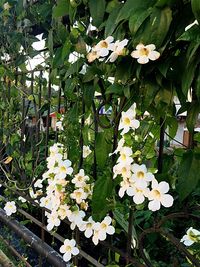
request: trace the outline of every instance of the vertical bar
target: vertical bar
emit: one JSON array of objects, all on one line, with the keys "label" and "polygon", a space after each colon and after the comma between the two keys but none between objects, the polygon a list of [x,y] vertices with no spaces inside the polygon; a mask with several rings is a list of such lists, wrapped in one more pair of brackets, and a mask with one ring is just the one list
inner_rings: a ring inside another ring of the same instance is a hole
[{"label": "vertical bar", "polygon": [[84,117],[85,111],[85,105],[83,95],[82,97],[82,113],[81,122],[80,137],[79,144],[81,151],[79,166],[79,169],[81,169],[83,164],[83,144],[84,146],[83,141],[83,130],[85,123],[85,115]]},{"label": "vertical bar", "polygon": [[[24,159],[25,155],[25,147],[24,142],[25,126],[25,113],[26,115],[25,108],[26,108],[25,105],[25,96],[23,92],[22,99],[22,116],[21,131],[21,152],[23,156]],[[25,86],[24,79],[23,75],[22,74],[21,81],[21,85],[24,87]]]},{"label": "vertical bar", "polygon": [[49,77],[48,92],[47,101],[48,99],[48,107],[46,121],[46,131],[45,146],[45,157],[49,156],[48,155],[48,148],[49,136],[49,132],[50,116],[50,112],[51,96],[51,68],[49,71]]},{"label": "vertical bar", "polygon": [[[61,98],[62,86],[60,83],[58,98],[58,104],[57,111],[59,115],[61,112]],[[58,131],[56,126],[55,137],[55,142],[58,142]]]},{"label": "vertical bar", "polygon": [[[33,129],[34,125],[33,124],[30,130],[29,128],[30,133],[31,147],[32,155],[32,159],[36,158],[34,157],[35,155],[35,138],[34,127]],[[32,72],[31,75],[31,95],[35,94],[34,93],[34,72]],[[34,173],[34,169],[35,165],[34,160],[32,160],[32,173]],[[35,117],[37,112],[36,110],[36,106],[35,99],[33,101],[34,103]]]},{"label": "vertical bar", "polygon": [[97,178],[97,165],[96,154],[95,150],[96,152],[96,141],[98,130],[98,123],[96,113],[96,108],[95,103],[93,100],[92,104],[94,116],[94,126],[95,136],[94,140],[95,138],[94,143],[94,153],[93,168],[93,177],[95,181]]},{"label": "vertical bar", "polygon": [[126,252],[126,264],[129,264],[129,258],[131,255],[131,250],[132,238],[133,222],[133,209],[131,205],[130,207],[129,214],[128,229],[127,245]]},{"label": "vertical bar", "polygon": [[165,128],[165,124],[163,118],[160,118],[160,133],[159,148],[158,163],[158,173],[162,173],[163,163],[163,158],[164,142]]}]

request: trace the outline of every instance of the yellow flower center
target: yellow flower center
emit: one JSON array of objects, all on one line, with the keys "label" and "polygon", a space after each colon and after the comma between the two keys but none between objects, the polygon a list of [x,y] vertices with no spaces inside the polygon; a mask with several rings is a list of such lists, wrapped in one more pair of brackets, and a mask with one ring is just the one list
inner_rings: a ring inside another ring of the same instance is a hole
[{"label": "yellow flower center", "polygon": [[61,172],[66,172],[66,167],[65,166],[61,166],[60,169]]},{"label": "yellow flower center", "polygon": [[126,155],[123,153],[121,156],[122,161],[123,160],[126,160]]},{"label": "yellow flower center", "polygon": [[72,249],[71,248],[71,246],[67,246],[65,247],[66,253],[68,251],[69,253]]},{"label": "yellow flower center", "polygon": [[78,176],[77,179],[80,183],[82,180],[82,176]]},{"label": "yellow flower center", "polygon": [[76,192],[75,194],[77,198],[80,198],[82,195],[82,193],[80,192]]},{"label": "yellow flower center", "polygon": [[122,172],[124,175],[127,171],[126,167],[123,167],[121,171],[122,171]]},{"label": "yellow flower center", "polygon": [[107,224],[103,223],[101,224],[101,228],[105,230],[107,228]]},{"label": "yellow flower center", "polygon": [[137,171],[137,176],[139,179],[143,179],[145,175],[144,176],[144,172],[140,171],[138,173]]},{"label": "yellow flower center", "polygon": [[102,41],[100,45],[102,48],[107,48],[108,47],[108,43],[106,41]]},{"label": "yellow flower center", "polygon": [[146,48],[142,48],[140,51],[140,55],[143,56],[148,56],[149,54],[149,50]]},{"label": "yellow flower center", "polygon": [[143,191],[143,190],[136,188],[136,192],[138,193],[142,193]]},{"label": "yellow flower center", "polygon": [[125,119],[124,117],[124,124],[126,125],[130,125],[130,120],[127,116]]},{"label": "yellow flower center", "polygon": [[154,198],[159,199],[161,196],[160,192],[157,190],[153,190],[153,192],[152,193]]}]

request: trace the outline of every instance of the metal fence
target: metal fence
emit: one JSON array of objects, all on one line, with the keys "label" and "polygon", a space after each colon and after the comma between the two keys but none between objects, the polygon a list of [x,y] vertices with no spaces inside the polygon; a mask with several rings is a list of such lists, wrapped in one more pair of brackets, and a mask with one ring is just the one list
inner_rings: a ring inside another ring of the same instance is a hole
[{"label": "metal fence", "polygon": [[[38,203],[29,196],[24,189],[32,186],[35,172],[39,176],[37,168],[44,161],[48,154],[48,148],[51,141],[59,141],[58,131],[52,123],[53,120],[51,114],[55,112],[60,113],[64,105],[65,110],[72,108],[73,103],[69,101],[65,95],[63,82],[60,84],[58,92],[54,95],[54,103],[52,106],[52,95],[54,92],[52,88],[50,69],[45,70],[44,69],[27,72],[22,72],[16,71],[14,81],[8,77],[4,77],[3,81],[1,81],[1,103],[4,103],[0,110],[0,122],[1,126],[0,137],[1,184],[3,185],[4,189],[8,188],[16,196],[23,196],[28,202],[37,207],[40,212],[37,218],[23,209],[18,209],[18,212],[40,228],[41,233],[39,237],[26,228],[20,225],[18,221],[6,217],[4,211],[0,209],[0,221],[17,234],[39,254],[39,266],[42,266],[42,258],[46,258],[49,263],[56,267],[66,266],[62,259],[61,255],[52,248],[45,242],[47,229],[45,225],[45,220],[44,213],[48,209],[39,207]],[[167,221],[174,220],[179,220],[191,218],[195,220],[200,220],[199,216],[193,214],[193,210],[199,209],[199,206],[189,210],[186,207],[184,212],[173,213],[167,215],[162,218],[157,218],[152,226],[142,232],[138,239],[138,251],[142,260],[141,262],[133,256],[131,247],[134,218],[134,211],[130,207],[126,247],[122,249],[114,246],[111,240],[101,242],[100,246],[117,253],[124,259],[124,264],[131,264],[136,267],[153,266],[145,254],[145,240],[148,235],[154,233],[166,238],[180,253],[189,259],[194,266],[200,266],[199,260],[187,250],[171,232],[167,232],[163,226]],[[98,133],[99,128],[104,128],[113,127],[113,151],[117,145],[118,126],[120,117],[120,113],[124,106],[124,101],[122,100],[119,107],[120,111],[113,120],[112,123],[104,125],[101,119],[102,108],[105,104],[100,98],[97,105],[94,100],[92,104],[94,123],[94,136]],[[104,266],[104,264],[99,262],[99,258],[94,258],[89,251],[80,250],[80,254],[73,262],[79,266],[79,260],[84,257],[86,264],[81,266]],[[160,122],[160,134],[158,160],[158,169],[160,173],[162,172],[164,137],[164,133],[165,129],[163,119]],[[4,163],[9,151],[14,146],[23,157],[19,159],[14,159],[8,164]],[[27,153],[31,156],[30,162],[33,176],[27,175],[26,171],[23,167],[23,158],[27,156]],[[85,239],[82,233],[76,229],[72,234],[76,240],[78,244],[84,244]],[[82,116],[81,121],[79,146],[83,149],[83,136],[82,129],[85,123],[84,116]],[[24,188],[13,188],[11,185],[14,179],[24,185]],[[10,247],[12,251],[25,262],[26,266],[31,266],[11,245]],[[59,233],[49,233],[56,238],[59,242],[63,242],[64,238]],[[96,156],[94,152],[94,160],[93,177],[97,179]],[[47,83],[43,78],[43,71],[49,71],[49,79]],[[19,140],[12,140],[12,136],[18,131]],[[69,223],[65,218],[64,223],[66,228],[70,233]],[[83,100],[81,109],[82,115],[85,113],[85,104]],[[81,168],[83,161],[83,154],[80,155],[79,167]],[[173,266],[179,266],[175,254]],[[16,116],[11,115],[10,109],[15,109]],[[5,195],[1,195],[1,200],[6,201]],[[25,84],[28,79],[30,83],[30,88]],[[115,156],[113,156],[113,165],[115,161]],[[5,111],[7,106],[9,111]],[[16,171],[13,175],[13,169]]]}]

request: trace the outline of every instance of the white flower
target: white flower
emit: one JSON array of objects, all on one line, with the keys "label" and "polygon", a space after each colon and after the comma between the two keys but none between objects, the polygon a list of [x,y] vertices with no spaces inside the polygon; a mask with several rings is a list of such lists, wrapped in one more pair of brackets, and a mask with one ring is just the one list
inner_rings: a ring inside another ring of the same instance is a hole
[{"label": "white flower", "polygon": [[65,218],[70,216],[71,214],[71,210],[69,210],[69,206],[66,204],[62,205],[60,205],[58,211],[57,210],[58,215],[62,221],[63,220],[65,219]]},{"label": "white flower", "polygon": [[87,54],[87,59],[89,63],[90,63],[99,58],[100,56],[98,52],[95,47],[93,48],[92,48],[91,52]]},{"label": "white flower", "polygon": [[113,235],[115,232],[115,228],[111,225],[112,220],[110,216],[106,216],[102,222],[101,223],[99,222],[95,223],[93,227],[94,231],[94,234],[92,239],[94,244],[97,245],[100,239],[101,242],[102,241],[106,239],[106,234]]},{"label": "white flower", "polygon": [[70,197],[73,199],[75,199],[76,203],[79,204],[84,200],[87,198],[87,192],[86,194],[82,188],[80,188],[75,190],[74,189],[73,193],[70,194]]},{"label": "white flower", "polygon": [[64,261],[67,262],[71,259],[72,255],[76,256],[77,255],[79,254],[79,250],[76,246],[76,241],[74,239],[68,240],[70,239],[65,239],[64,243],[60,248],[60,252],[64,254],[63,257]]},{"label": "white flower", "polygon": [[56,212],[52,212],[52,213],[48,215],[47,224],[48,222],[47,229],[49,231],[51,231],[54,227],[55,226],[59,226],[60,224],[60,219],[58,218],[58,214]]},{"label": "white flower", "polygon": [[67,174],[70,175],[72,174],[73,170],[73,168],[71,166],[71,161],[69,160],[63,160],[65,161],[61,161],[58,163],[58,167],[55,167],[55,174],[56,172],[55,178],[61,179],[65,178]]},{"label": "white flower", "polygon": [[191,246],[193,243],[200,242],[200,231],[197,230],[192,227],[190,227],[187,231],[186,233],[180,241],[184,243],[185,246]]},{"label": "white flower", "polygon": [[4,208],[5,211],[7,216],[9,216],[17,211],[16,206],[14,201],[10,201],[12,202],[7,202]]},{"label": "white flower", "polygon": [[95,223],[91,216],[90,216],[87,221],[83,221],[83,223],[79,226],[79,230],[82,231],[84,231],[84,234],[86,238],[90,238],[93,234],[93,228]]},{"label": "white flower", "polygon": [[150,201],[148,205],[149,210],[155,211],[160,209],[161,205],[162,205],[165,207],[171,207],[173,204],[173,198],[171,195],[167,194],[166,194],[169,190],[169,185],[168,183],[163,181],[159,183],[154,179],[152,182],[152,189],[149,194],[148,197],[148,198]]},{"label": "white flower", "polygon": [[113,49],[113,45],[115,45],[111,43],[115,40],[114,39],[112,36],[110,36],[108,37],[104,40],[102,40],[95,46],[95,50],[97,51],[100,56],[101,57],[105,57],[109,54],[109,50],[112,50]]},{"label": "white flower", "polygon": [[129,178],[124,178],[122,182],[120,184],[120,188],[118,193],[121,198],[122,198],[127,190],[131,185],[130,186]]},{"label": "white flower", "polygon": [[113,178],[116,178],[117,175],[122,175],[123,178],[127,178],[131,177],[131,165],[123,162],[121,163],[119,163],[113,167],[113,172],[114,174]]},{"label": "white flower", "polygon": [[27,202],[26,201],[26,199],[20,196],[19,195],[18,200],[21,201],[23,203]]},{"label": "white flower", "polygon": [[140,165],[135,163],[132,165],[132,169],[133,175],[131,176],[131,180],[136,183],[134,184],[139,187],[147,187],[148,183],[154,179],[154,175],[152,173],[148,172],[146,166],[144,164]]},{"label": "white flower", "polygon": [[140,44],[139,43],[136,47],[136,51],[135,49],[131,54],[132,57],[137,59],[138,63],[143,64],[145,64],[149,62],[149,60],[155,61],[156,60],[160,57],[160,53],[156,51],[154,51],[156,48],[154,44],[150,44],[145,46],[146,45]]},{"label": "white flower", "polygon": [[140,122],[136,119],[135,120],[135,115],[136,115],[135,111],[132,107],[130,108],[125,112],[123,111],[121,115],[121,118],[119,126],[119,130],[120,130],[124,129],[123,130],[121,133],[121,135],[123,135],[129,131],[131,129],[136,129],[140,126]]},{"label": "white flower", "polygon": [[72,183],[74,183],[76,187],[81,187],[85,186],[87,180],[88,182],[89,178],[89,177],[85,175],[85,173],[83,169],[80,169],[78,175],[77,173],[73,179],[72,178]]},{"label": "white flower", "polygon": [[71,224],[70,226],[73,231],[77,225],[78,227],[83,223],[83,219],[85,216],[85,212],[81,210],[78,209],[74,211],[68,216],[68,220],[72,223]]},{"label": "white flower", "polygon": [[111,48],[112,52],[113,51],[107,60],[108,61],[113,62],[119,57],[117,56],[123,55],[124,51],[124,47],[127,45],[128,41],[128,39],[125,39],[121,41],[117,40]]},{"label": "white flower", "polygon": [[47,166],[50,172],[54,173],[54,170],[55,164],[61,161],[62,161],[62,154],[58,153],[51,153],[49,157],[47,159]]},{"label": "white flower", "polygon": [[42,179],[38,179],[34,184],[34,187],[37,188],[43,188],[42,181]]},{"label": "white flower", "polygon": [[83,149],[83,158],[89,157],[87,156],[92,152],[89,147],[90,146],[85,146],[84,144]]},{"label": "white flower", "polygon": [[120,156],[117,161],[119,163],[123,162],[129,164],[131,164],[133,162],[133,158],[131,157],[133,153],[131,148],[129,147],[122,147],[122,149],[120,151]]},{"label": "white flower", "polygon": [[138,205],[138,204],[142,204],[144,201],[146,196],[147,198],[150,190],[148,189],[150,188],[135,186],[132,187],[130,187],[127,189],[127,193],[129,196],[133,196],[133,199],[134,203]]},{"label": "white flower", "polygon": [[114,152],[115,153],[117,153],[121,151],[124,145],[125,141],[125,140],[123,137],[119,140],[117,148]]}]

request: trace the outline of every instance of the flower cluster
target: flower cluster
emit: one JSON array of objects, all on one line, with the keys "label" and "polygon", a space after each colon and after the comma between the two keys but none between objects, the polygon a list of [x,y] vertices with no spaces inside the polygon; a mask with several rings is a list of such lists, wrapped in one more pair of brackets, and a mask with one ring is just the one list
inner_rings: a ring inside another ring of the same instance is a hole
[{"label": "flower cluster", "polygon": [[[34,185],[38,189],[42,190],[47,194],[40,199],[40,206],[48,209],[52,212],[46,212],[47,220],[47,228],[50,232],[55,227],[59,226],[62,220],[66,218],[69,220],[71,229],[73,230],[77,227],[81,231],[82,231],[87,238],[91,237],[94,244],[97,245],[99,241],[105,240],[107,234],[111,235],[114,234],[115,230],[111,224],[112,220],[111,217],[107,216],[100,222],[95,222],[92,217],[90,217],[85,213],[88,209],[93,189],[93,183],[88,175],[86,175],[84,169],[80,169],[77,174],[73,174],[74,170],[73,170],[71,161],[67,159],[67,155],[62,144],[57,143],[50,147],[50,154],[47,160],[47,166],[48,170],[43,174],[42,179],[37,180]],[[64,255],[63,257],[65,261],[70,260],[72,255],[78,255],[78,250],[75,246],[75,241],[66,239],[60,250]],[[87,157],[91,152],[87,146],[84,157]]]},{"label": "flower cluster", "polygon": [[159,183],[158,182],[153,174],[154,173],[149,172],[145,164],[139,164],[136,162],[134,160],[132,148],[127,145],[125,139],[124,135],[132,131],[132,134],[134,134],[135,129],[139,129],[140,123],[136,118],[136,106],[134,103],[126,112],[122,112],[119,128],[121,131],[122,138],[120,140],[117,148],[114,153],[118,153],[119,155],[116,165],[113,168],[114,177],[115,179],[118,175],[122,177],[122,180],[120,184],[120,188],[118,193],[120,197],[123,197],[125,193],[133,198],[133,202],[136,204],[142,204],[146,198],[149,200],[148,209],[154,211],[159,210],[162,204],[165,207],[169,207],[173,205],[173,197],[167,193],[169,190],[169,185],[167,182],[163,181]]},{"label": "flower cluster", "polygon": [[[100,61],[104,61],[106,58],[106,62],[115,62],[118,57],[126,54],[126,49],[125,47],[128,43],[128,39],[125,39],[121,41],[117,40],[118,41],[114,42],[114,38],[112,36],[108,36],[106,39],[102,40],[95,45],[88,54],[87,57],[89,63],[90,63],[97,59]],[[149,62],[149,60],[155,61],[156,60],[160,57],[160,53],[154,50],[156,49],[156,48],[154,44],[145,45],[141,43],[136,46],[136,50],[132,51],[131,56],[132,57],[136,59],[139,64],[145,64]]]},{"label": "flower cluster", "polygon": [[[127,45],[128,41],[129,40],[125,39],[121,41],[117,40],[118,41],[114,42],[114,38],[111,36],[110,36],[103,40],[102,40],[96,45],[92,48],[90,53],[87,56],[88,62],[92,62],[96,59],[98,59],[101,61],[103,61],[107,56],[107,60],[106,61],[114,62],[118,57],[118,56],[126,54],[125,53],[125,46]],[[109,54],[110,52],[110,56]]]},{"label": "flower cluster", "polygon": [[9,202],[8,201],[4,207],[4,211],[5,210],[7,216],[11,216],[14,212],[15,214],[17,210],[16,207],[15,202],[13,201]]},{"label": "flower cluster", "polygon": [[181,240],[181,242],[183,242],[185,246],[190,246],[194,244],[195,243],[200,243],[200,231],[197,230],[192,227],[190,227],[187,231],[186,233]]}]

